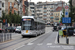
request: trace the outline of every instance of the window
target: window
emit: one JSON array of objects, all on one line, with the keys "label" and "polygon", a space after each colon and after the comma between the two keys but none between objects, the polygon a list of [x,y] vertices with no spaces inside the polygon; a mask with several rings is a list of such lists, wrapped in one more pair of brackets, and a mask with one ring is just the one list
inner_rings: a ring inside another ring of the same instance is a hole
[{"label": "window", "polygon": [[34,11],[33,12],[34,14]]},{"label": "window", "polygon": [[30,9],[34,9],[34,7],[30,7]]},{"label": "window", "polygon": [[2,7],[4,7],[4,3],[2,3]]},{"label": "window", "polygon": [[16,13],[15,9],[14,12],[15,13]]},{"label": "window", "polygon": [[50,7],[53,8],[53,6]]},{"label": "window", "polygon": [[58,15],[59,17],[59,12]]},{"label": "window", "polygon": [[41,15],[42,15],[42,13],[38,14]]},{"label": "window", "polygon": [[30,5],[34,5],[34,3],[30,3]]},{"label": "window", "polygon": [[50,19],[53,19],[53,17],[50,17]]},{"label": "window", "polygon": [[12,9],[12,3],[10,1],[10,9]]},{"label": "window", "polygon": [[44,10],[44,12],[47,12],[47,10]]},{"label": "window", "polygon": [[37,6],[37,8],[42,8],[42,6]]},{"label": "window", "polygon": [[34,25],[33,27],[34,24],[33,19],[27,19],[27,20],[22,22],[22,30],[34,30]]},{"label": "window", "polygon": [[44,15],[47,15],[47,13],[44,13]]},{"label": "window", "polygon": [[50,11],[53,12],[53,10]]},{"label": "window", "polygon": [[38,17],[41,18],[43,17]]},{"label": "window", "polygon": [[44,9],[47,9],[45,6]]},{"label": "window", "polygon": [[34,16],[34,14],[31,15]]},{"label": "window", "polygon": [[53,15],[53,13],[50,14]]},{"label": "window", "polygon": [[10,1],[10,6],[12,6],[12,3]]},{"label": "window", "polygon": [[42,8],[42,6],[39,7]]},{"label": "window", "polygon": [[59,20],[58,16],[57,18],[56,16],[55,20]]},{"label": "window", "polygon": [[57,14],[56,15],[57,17]]}]

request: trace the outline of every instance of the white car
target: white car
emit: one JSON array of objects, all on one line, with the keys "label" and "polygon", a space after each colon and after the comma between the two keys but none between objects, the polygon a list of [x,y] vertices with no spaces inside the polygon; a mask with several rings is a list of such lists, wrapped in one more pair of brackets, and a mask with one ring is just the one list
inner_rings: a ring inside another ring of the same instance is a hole
[{"label": "white car", "polygon": [[21,33],[21,26],[17,26],[15,30],[16,33]]}]

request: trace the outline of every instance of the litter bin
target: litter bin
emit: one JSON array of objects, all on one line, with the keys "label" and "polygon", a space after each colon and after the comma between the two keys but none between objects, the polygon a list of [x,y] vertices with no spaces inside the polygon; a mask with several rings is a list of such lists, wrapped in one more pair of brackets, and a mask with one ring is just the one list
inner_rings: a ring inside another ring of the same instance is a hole
[{"label": "litter bin", "polygon": [[68,36],[73,36],[74,30],[74,28],[72,27],[70,28],[68,28]]}]

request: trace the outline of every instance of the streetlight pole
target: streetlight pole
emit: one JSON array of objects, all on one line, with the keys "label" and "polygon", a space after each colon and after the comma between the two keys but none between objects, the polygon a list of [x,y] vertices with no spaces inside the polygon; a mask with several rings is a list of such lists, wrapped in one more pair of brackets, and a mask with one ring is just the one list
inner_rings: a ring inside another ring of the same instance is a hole
[{"label": "streetlight pole", "polygon": [[71,27],[72,25],[72,0],[71,1]]},{"label": "streetlight pole", "polygon": [[[31,15],[30,12],[31,14],[31,10],[29,10],[29,16]],[[31,0],[30,0],[29,5],[29,9],[30,9],[30,6]]]}]

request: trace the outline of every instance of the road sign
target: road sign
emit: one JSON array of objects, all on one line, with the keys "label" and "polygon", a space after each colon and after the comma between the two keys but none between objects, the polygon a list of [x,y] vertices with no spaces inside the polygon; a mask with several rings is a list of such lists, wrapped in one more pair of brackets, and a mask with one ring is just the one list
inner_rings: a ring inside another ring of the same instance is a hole
[{"label": "road sign", "polygon": [[62,23],[71,23],[71,17],[63,17],[62,19]]},{"label": "road sign", "polygon": [[67,4],[65,7],[65,17],[68,17],[69,15],[69,6]]},{"label": "road sign", "polygon": [[65,15],[68,15],[68,12],[65,12]]},{"label": "road sign", "polygon": [[66,6],[65,5],[65,9],[68,9],[70,7]]}]

